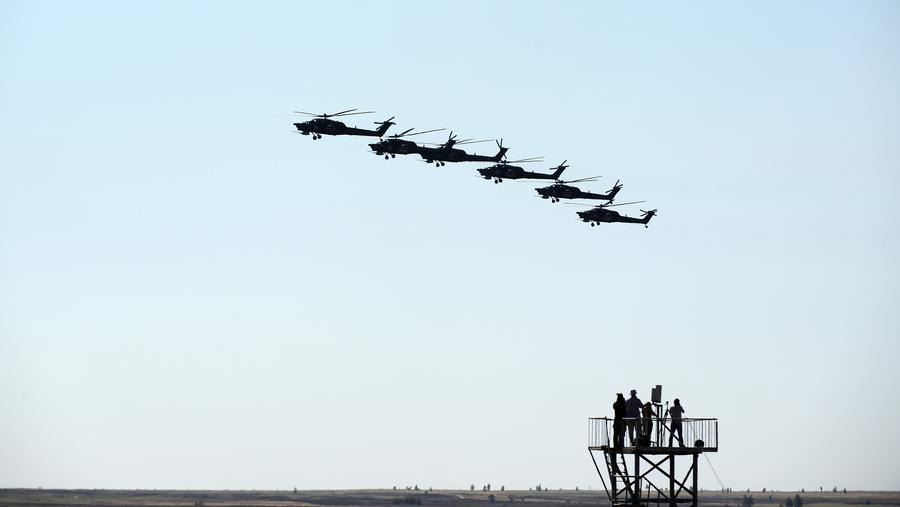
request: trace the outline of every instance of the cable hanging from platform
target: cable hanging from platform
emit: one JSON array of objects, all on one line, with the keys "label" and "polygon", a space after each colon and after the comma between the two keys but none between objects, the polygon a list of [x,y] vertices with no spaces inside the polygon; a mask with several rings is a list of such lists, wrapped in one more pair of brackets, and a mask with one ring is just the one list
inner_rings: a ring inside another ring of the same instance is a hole
[{"label": "cable hanging from platform", "polygon": [[712,465],[710,460],[707,454],[703,454],[710,468],[713,472],[723,491],[724,490],[726,489],[724,485],[716,471]]}]

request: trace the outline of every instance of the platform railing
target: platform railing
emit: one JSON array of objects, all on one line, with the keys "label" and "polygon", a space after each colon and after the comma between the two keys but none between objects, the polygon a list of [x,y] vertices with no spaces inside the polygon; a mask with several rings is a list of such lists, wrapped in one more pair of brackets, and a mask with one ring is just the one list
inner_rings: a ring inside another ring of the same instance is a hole
[{"label": "platform railing", "polygon": [[[718,420],[714,418],[687,418],[675,419],[674,427],[672,418],[623,418],[623,445],[627,447],[685,447],[700,448],[710,451],[716,450],[718,446]],[[612,447],[612,441],[614,434],[614,418],[589,418],[589,447],[593,448],[606,447]],[[677,432],[672,436],[673,430],[677,425],[680,420],[681,430],[681,437],[680,442]],[[628,429],[632,424],[634,428],[635,442],[630,441]],[[649,433],[649,438],[640,443],[637,436]]]}]

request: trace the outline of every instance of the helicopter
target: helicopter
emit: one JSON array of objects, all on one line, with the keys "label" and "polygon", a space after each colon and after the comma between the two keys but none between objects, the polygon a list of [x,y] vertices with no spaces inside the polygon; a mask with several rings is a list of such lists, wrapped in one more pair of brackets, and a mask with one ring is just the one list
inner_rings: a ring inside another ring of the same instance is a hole
[{"label": "helicopter", "polygon": [[608,208],[616,206],[641,203],[645,201],[635,201],[635,202],[616,204],[603,204],[594,207],[588,210],[576,212],[582,222],[589,222],[592,227],[601,223],[611,223],[615,222],[626,223],[635,223],[644,224],[646,229],[650,220],[659,213],[657,209],[647,211],[641,210],[642,214],[641,218],[626,216]]},{"label": "helicopter", "polygon": [[411,128],[399,134],[392,135],[380,140],[376,143],[369,144],[371,151],[377,155],[386,157],[384,159],[395,158],[397,154],[405,155],[408,154],[418,153],[421,147],[414,142],[402,139],[402,138],[411,136],[446,130],[447,129],[436,129],[412,133],[413,129]]},{"label": "helicopter", "polygon": [[357,111],[357,109],[352,109],[330,114],[326,113],[322,114],[315,114],[299,111],[293,112],[295,113],[314,117],[308,121],[293,123],[299,133],[303,135],[308,135],[312,134],[314,140],[321,139],[323,134],[336,136],[341,135],[368,136],[373,137],[382,137],[390,127],[396,123],[392,123],[394,116],[383,122],[375,122],[375,124],[380,125],[377,129],[371,130],[346,126],[343,122],[331,119],[331,118],[373,113],[375,111]]},{"label": "helicopter", "polygon": [[595,181],[596,177],[592,178],[585,178],[578,180],[566,181],[558,182],[551,186],[535,189],[542,199],[549,199],[553,202],[559,202],[560,198],[567,199],[589,199],[606,200],[612,202],[616,195],[623,187],[617,179],[616,183],[607,193],[603,194],[583,191],[575,186],[568,185],[567,183],[571,183],[591,181]]},{"label": "helicopter", "polygon": [[478,169],[478,171],[484,179],[493,179],[495,184],[500,183],[505,179],[515,180],[520,179],[545,179],[558,180],[564,170],[568,167],[565,163],[565,161],[555,168],[554,172],[550,174],[524,170],[523,168],[511,164],[522,163],[527,163],[541,161],[542,157],[536,157],[532,158],[512,161],[503,160],[499,163],[487,168]]},{"label": "helicopter", "polygon": [[497,143],[499,150],[497,154],[493,156],[470,154],[461,149],[453,148],[457,145],[484,142],[488,140],[481,140],[477,141],[469,139],[460,141],[456,140],[456,136],[452,132],[446,142],[435,148],[427,147],[420,147],[418,153],[423,158],[426,163],[435,163],[435,165],[443,166],[448,162],[500,162],[508,150],[508,148],[502,146],[502,140]]}]

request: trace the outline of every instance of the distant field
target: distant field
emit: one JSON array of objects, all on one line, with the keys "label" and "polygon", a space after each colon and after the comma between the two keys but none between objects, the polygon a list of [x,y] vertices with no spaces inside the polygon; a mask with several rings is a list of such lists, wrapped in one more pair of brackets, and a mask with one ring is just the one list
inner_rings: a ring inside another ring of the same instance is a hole
[{"label": "distant field", "polygon": [[[527,503],[529,507],[571,505],[609,506],[604,491],[555,490],[551,491],[496,491],[488,492],[461,490],[410,491],[404,490],[331,490],[307,491],[247,491],[121,490],[76,490],[0,489],[0,506],[74,506],[79,505],[169,507],[196,506],[224,507],[231,506],[399,506],[410,505],[463,506],[474,505],[485,507],[493,503],[507,505],[514,503]],[[855,491],[847,493],[751,492],[724,493],[710,492],[700,494],[702,505],[738,507],[742,505],[745,495],[753,495],[754,506],[776,507],[787,498],[799,493],[805,507],[812,505],[827,505],[831,507],[869,505],[887,506],[892,505],[900,506],[900,492],[878,492]]]}]

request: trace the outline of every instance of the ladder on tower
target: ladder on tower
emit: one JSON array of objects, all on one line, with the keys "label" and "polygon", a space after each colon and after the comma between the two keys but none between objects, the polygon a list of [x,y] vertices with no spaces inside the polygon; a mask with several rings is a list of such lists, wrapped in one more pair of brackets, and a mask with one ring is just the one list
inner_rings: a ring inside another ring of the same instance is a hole
[{"label": "ladder on tower", "polygon": [[[635,484],[637,477],[629,473],[627,464],[624,453],[619,452],[604,452],[605,461],[610,480],[610,498],[612,505],[631,505],[634,492]],[[619,490],[620,483],[624,486]]]}]

